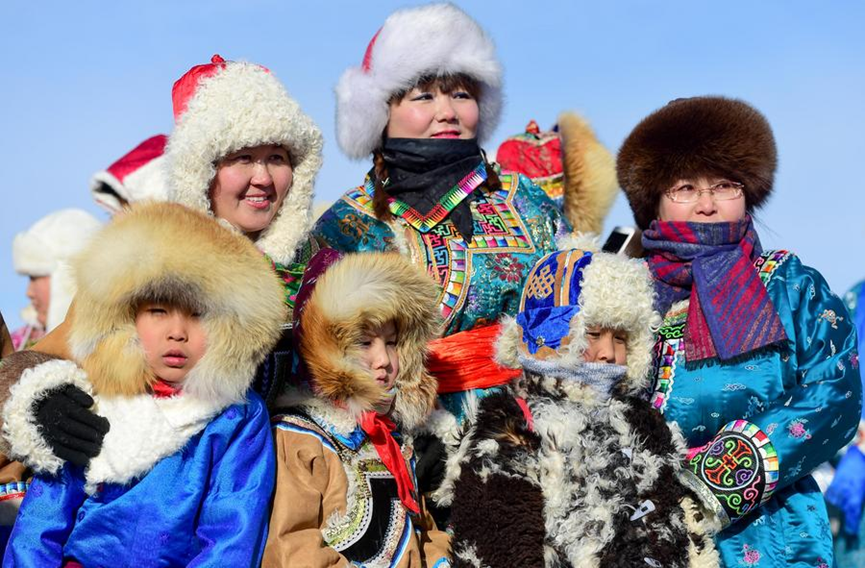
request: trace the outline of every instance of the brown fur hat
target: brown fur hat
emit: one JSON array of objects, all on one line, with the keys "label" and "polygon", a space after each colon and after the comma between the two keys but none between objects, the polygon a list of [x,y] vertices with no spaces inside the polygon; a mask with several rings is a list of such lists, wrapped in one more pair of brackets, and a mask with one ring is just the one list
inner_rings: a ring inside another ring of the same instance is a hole
[{"label": "brown fur hat", "polygon": [[258,365],[277,340],[286,317],[283,288],[266,260],[249,239],[223,226],[213,218],[174,203],[144,203],[134,205],[99,232],[74,262],[77,290],[69,341],[73,355],[86,372],[96,392],[104,396],[130,396],[143,393],[154,378],[147,364],[135,327],[136,307],[147,301],[163,301],[201,312],[201,322],[206,334],[207,351],[184,380],[184,392],[204,400],[228,404],[242,401]]},{"label": "brown fur hat", "polygon": [[748,212],[760,207],[771,192],[777,161],[776,144],[769,124],[761,113],[743,101],[716,96],[704,96],[674,100],[641,121],[626,139],[618,154],[617,169],[619,183],[626,194],[638,226],[645,230],[657,216],[658,204],[663,192],[679,179],[710,175],[721,176],[743,184]]},{"label": "brown fur hat", "polygon": [[[382,400],[385,393],[359,361],[359,342],[366,328],[393,321],[397,329],[397,349],[399,356],[399,370],[396,380],[397,393],[394,404],[395,419],[405,428],[414,428],[421,424],[434,408],[438,383],[426,370],[427,343],[439,335],[441,323],[436,301],[437,295],[436,285],[425,273],[397,253],[368,253],[346,254],[328,266],[321,275],[310,277],[308,268],[299,295],[295,317],[299,324],[295,338],[315,394],[328,401],[341,403],[356,417]],[[316,257],[334,252],[325,248]],[[314,257],[309,266],[317,265],[318,260]],[[314,286],[311,291],[303,289],[308,286]]]}]

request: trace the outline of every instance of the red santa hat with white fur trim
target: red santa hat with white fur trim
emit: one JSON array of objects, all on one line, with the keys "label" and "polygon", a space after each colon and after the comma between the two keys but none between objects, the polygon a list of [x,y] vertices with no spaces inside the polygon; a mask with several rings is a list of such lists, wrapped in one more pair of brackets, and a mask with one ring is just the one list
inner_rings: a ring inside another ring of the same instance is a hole
[{"label": "red santa hat with white fur trim", "polygon": [[502,107],[502,69],[492,41],[474,19],[453,4],[443,3],[399,10],[390,15],[369,44],[360,67],[353,67],[344,72],[336,87],[337,103],[337,133],[339,146],[348,157],[356,159],[366,158],[380,145],[389,117],[388,101],[394,93],[412,88],[419,78],[428,75],[464,74],[480,82],[478,142],[483,144],[498,125]]},{"label": "red santa hat with white fur trim", "polygon": [[124,206],[144,199],[161,200],[167,199],[167,182],[164,170],[164,152],[168,137],[163,134],[158,134],[143,141],[104,170],[95,173],[91,178],[90,187],[94,200],[101,206],[113,214],[121,210]]},{"label": "red santa hat with white fur trim", "polygon": [[288,150],[293,170],[293,180],[289,192],[273,220],[256,241],[256,246],[276,262],[285,264],[293,260],[296,250],[307,236],[312,224],[311,217],[314,179],[320,167],[323,142],[320,130],[268,69],[252,63],[228,61],[215,54],[210,63],[193,67],[175,83],[172,92],[175,126],[166,146],[167,171],[170,200],[212,215],[208,193],[216,173],[216,163],[230,153],[245,148],[271,144],[281,145]]}]

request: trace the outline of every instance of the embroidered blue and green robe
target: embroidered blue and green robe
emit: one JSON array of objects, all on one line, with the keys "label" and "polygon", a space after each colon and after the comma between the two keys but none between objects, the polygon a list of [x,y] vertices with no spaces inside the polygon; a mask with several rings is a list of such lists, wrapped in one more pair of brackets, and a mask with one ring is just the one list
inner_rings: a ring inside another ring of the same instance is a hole
[{"label": "embroidered blue and green robe", "polygon": [[[470,207],[473,220],[473,235],[469,243],[464,239],[448,216],[433,224],[414,223],[410,213],[392,205],[391,210],[397,213],[393,221],[383,222],[375,217],[373,209],[374,186],[371,180],[343,195],[317,222],[312,234],[324,245],[345,252],[396,250],[409,255],[414,262],[424,267],[440,286],[439,305],[445,324],[444,336],[497,322],[502,314],[513,315],[517,312],[524,282],[532,266],[544,255],[556,249],[556,237],[570,232],[570,227],[553,201],[523,174],[500,172],[502,189],[490,192],[483,184],[472,194],[465,194],[463,198],[471,199]],[[453,400],[450,408],[458,414],[458,404]],[[452,210],[456,203],[447,203],[448,210]]]},{"label": "embroidered blue and green robe", "polygon": [[833,564],[832,537],[821,492],[809,472],[832,456],[856,433],[862,404],[855,330],[845,307],[818,272],[802,264],[796,256],[785,251],[769,251],[754,263],[784,326],[789,341],[782,348],[757,351],[731,363],[712,362],[690,365],[684,359],[683,339],[689,301],[678,302],[667,313],[656,344],[655,379],[651,401],[669,422],[677,422],[690,448],[694,448],[686,464],[691,485],[715,511],[727,527],[715,537],[725,567],[751,566],[768,567],[792,566],[830,568]]}]

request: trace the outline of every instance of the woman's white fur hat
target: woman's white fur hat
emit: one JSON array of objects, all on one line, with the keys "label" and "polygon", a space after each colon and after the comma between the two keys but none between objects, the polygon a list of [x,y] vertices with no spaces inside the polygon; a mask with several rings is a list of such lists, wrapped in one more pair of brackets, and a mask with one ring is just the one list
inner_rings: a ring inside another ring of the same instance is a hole
[{"label": "woman's white fur hat", "polygon": [[69,265],[71,258],[85,246],[102,225],[94,216],[80,209],[64,209],[45,216],[24,232],[18,233],[13,242],[13,262],[16,272],[23,275],[36,277],[51,276],[50,293],[46,325],[46,330],[50,331],[62,322],[75,294],[75,288]]},{"label": "woman's white fur hat", "polygon": [[502,69],[492,41],[475,20],[453,4],[441,3],[399,10],[390,15],[368,45],[362,64],[345,71],[336,87],[337,103],[337,134],[340,147],[347,156],[356,159],[366,158],[379,146],[389,118],[388,101],[394,93],[409,89],[424,75],[465,74],[480,82],[478,142],[483,143],[497,127],[502,107]]},{"label": "woman's white fur hat", "polygon": [[293,259],[296,250],[306,237],[312,225],[311,217],[314,179],[321,165],[322,137],[320,130],[289,95],[283,86],[269,70],[253,63],[226,61],[216,54],[209,64],[195,66],[176,82],[172,92],[176,125],[166,148],[167,169],[170,200],[212,215],[209,194],[212,181],[216,174],[216,163],[225,156],[239,149],[270,144],[279,144],[289,150],[293,171],[293,182],[280,210],[256,242],[256,246],[277,262],[285,264]]}]

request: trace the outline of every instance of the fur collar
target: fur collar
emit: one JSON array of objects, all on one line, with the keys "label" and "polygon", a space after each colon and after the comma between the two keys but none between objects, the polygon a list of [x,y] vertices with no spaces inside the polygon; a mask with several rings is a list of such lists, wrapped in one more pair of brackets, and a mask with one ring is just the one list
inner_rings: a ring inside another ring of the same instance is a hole
[{"label": "fur collar", "polygon": [[85,473],[87,493],[93,494],[98,484],[103,482],[125,484],[146,474],[161,460],[175,453],[185,446],[190,439],[204,429],[207,425],[224,407],[215,403],[198,399],[188,394],[182,393],[172,398],[157,398],[147,394],[130,397],[96,397],[96,412],[110,421],[111,428],[105,436],[101,453],[92,459]]}]

